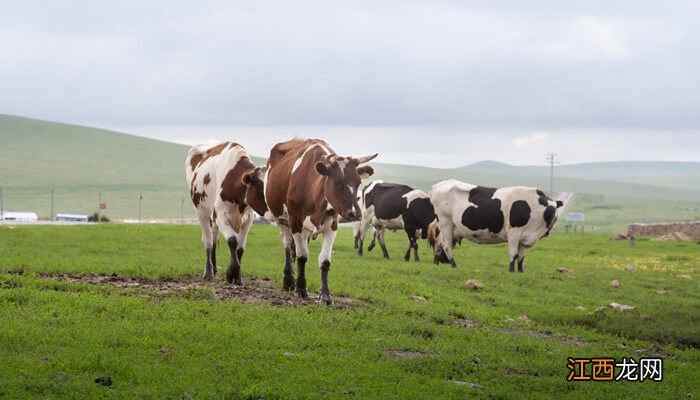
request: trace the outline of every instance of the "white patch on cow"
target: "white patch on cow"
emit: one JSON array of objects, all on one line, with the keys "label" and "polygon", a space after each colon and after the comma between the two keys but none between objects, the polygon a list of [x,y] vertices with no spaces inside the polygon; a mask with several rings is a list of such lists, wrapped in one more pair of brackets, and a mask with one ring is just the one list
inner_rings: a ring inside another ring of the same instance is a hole
[{"label": "white patch on cow", "polygon": [[319,147],[327,154],[331,154],[327,147],[326,147],[319,143],[316,143],[306,148],[306,149],[302,155],[297,159],[293,165],[291,172],[292,173],[294,173],[298,168],[303,161],[303,160],[307,153],[315,147]]},{"label": "white patch on cow", "polygon": [[321,250],[319,254],[318,262],[319,268],[325,260],[331,262],[332,251],[334,242],[337,232],[332,229],[334,218],[326,218],[324,222],[320,228],[320,233],[323,234],[323,240]]},{"label": "white patch on cow", "polygon": [[385,220],[379,219],[375,217],[372,218],[372,226],[378,229],[384,228],[393,231],[403,229],[404,225],[403,216],[398,217],[390,220]]},{"label": "white patch on cow", "polygon": [[[337,162],[341,172],[341,176],[345,177],[345,169],[348,163],[348,160],[346,159],[341,159],[343,160],[338,160]],[[352,190],[351,191],[352,193]]]},{"label": "white patch on cow", "polygon": [[412,201],[416,199],[425,199],[430,197],[424,192],[420,190],[416,189],[409,192],[403,195],[402,198],[406,198],[407,202],[406,208],[407,207],[408,208]]}]

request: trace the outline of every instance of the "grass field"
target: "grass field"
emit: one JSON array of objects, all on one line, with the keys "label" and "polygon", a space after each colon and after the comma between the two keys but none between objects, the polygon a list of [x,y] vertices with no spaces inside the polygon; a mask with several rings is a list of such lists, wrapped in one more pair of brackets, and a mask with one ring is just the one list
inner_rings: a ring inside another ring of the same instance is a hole
[{"label": "grass field", "polygon": [[[635,247],[600,235],[557,235],[544,239],[527,254],[524,274],[507,274],[507,250],[503,245],[481,246],[466,244],[456,249],[457,269],[434,265],[423,241],[420,263],[402,261],[405,237],[399,234],[386,235],[393,260],[383,260],[377,250],[359,258],[353,253],[350,229],[342,228],[337,238],[330,275],[330,288],[337,301],[334,307],[300,301],[282,291],[282,250],[276,227],[254,226],[242,264],[247,290],[268,293],[261,301],[242,302],[225,282],[199,283],[204,261],[196,225],[92,225],[68,227],[36,226],[0,227],[0,398],[233,398],[237,399],[280,398],[490,398],[632,398],[636,399],[687,398],[700,395],[700,292],[698,285],[699,245],[693,242],[658,242],[639,239]],[[664,357],[663,382],[567,382],[567,357],[658,357]],[[635,306],[635,311],[593,311],[612,302]],[[307,277],[311,291],[317,291],[321,277],[311,262]],[[471,277],[485,284],[482,290],[467,290],[462,285]],[[95,377],[111,376],[112,386],[95,384]],[[312,259],[319,253],[318,240],[311,245]],[[613,279],[620,280],[620,288],[610,287]],[[228,257],[220,248],[219,264]],[[573,272],[559,273],[556,268],[570,268]]]}]

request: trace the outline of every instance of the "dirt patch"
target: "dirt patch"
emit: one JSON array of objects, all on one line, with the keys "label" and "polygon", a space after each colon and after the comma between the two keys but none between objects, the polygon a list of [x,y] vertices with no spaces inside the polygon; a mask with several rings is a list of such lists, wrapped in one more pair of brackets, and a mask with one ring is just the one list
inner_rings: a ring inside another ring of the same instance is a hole
[{"label": "dirt patch", "polygon": [[[273,306],[308,305],[317,303],[319,298],[318,293],[310,293],[309,298],[303,299],[291,293],[284,292],[274,289],[271,279],[248,276],[244,278],[245,286],[230,285],[222,281],[203,281],[199,279],[148,280],[141,278],[124,277],[114,274],[107,276],[92,274],[81,276],[66,274],[37,274],[38,278],[115,287],[124,291],[133,289],[142,291],[156,300],[174,296],[186,296],[201,299],[209,299],[221,301],[239,300],[245,303],[267,303]],[[345,308],[368,303],[365,301],[343,296],[333,296],[334,308]]]},{"label": "dirt patch", "polygon": [[384,351],[385,355],[396,358],[414,358],[427,355],[431,354],[427,352],[396,349],[388,349]]},{"label": "dirt patch", "polygon": [[529,329],[513,328],[493,328],[497,331],[513,334],[517,334],[546,339],[553,339],[558,341],[562,343],[571,344],[581,347],[587,343],[582,339],[559,334],[555,334],[550,332],[541,332],[534,330]]},{"label": "dirt patch", "polygon": [[460,327],[470,328],[474,328],[478,327],[478,325],[475,321],[467,319],[457,318],[459,319],[455,319],[452,323],[451,326]]}]

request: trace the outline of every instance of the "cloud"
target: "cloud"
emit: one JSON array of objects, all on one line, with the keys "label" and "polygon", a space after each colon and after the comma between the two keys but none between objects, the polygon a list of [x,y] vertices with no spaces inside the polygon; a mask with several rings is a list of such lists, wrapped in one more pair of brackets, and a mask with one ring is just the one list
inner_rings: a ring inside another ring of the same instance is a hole
[{"label": "cloud", "polygon": [[545,141],[549,137],[549,133],[543,132],[537,132],[527,136],[516,137],[512,142],[518,147],[523,147],[541,143]]}]

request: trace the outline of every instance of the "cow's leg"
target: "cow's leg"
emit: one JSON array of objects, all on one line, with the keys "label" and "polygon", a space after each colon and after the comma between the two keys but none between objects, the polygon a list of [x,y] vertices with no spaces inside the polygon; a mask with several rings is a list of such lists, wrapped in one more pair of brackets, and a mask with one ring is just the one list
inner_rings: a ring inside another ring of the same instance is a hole
[{"label": "cow's leg", "polygon": [[295,233],[296,228],[292,225],[292,229],[297,258],[297,268],[296,291],[297,295],[302,298],[308,297],[308,291],[306,285],[305,266],[309,255],[308,246],[308,242],[311,232],[303,228],[303,222],[298,224],[300,231]]},{"label": "cow's leg", "polygon": [[[453,257],[453,245],[454,239],[453,234],[454,226],[450,224],[446,224],[446,226],[440,226],[440,236],[442,237],[442,241],[438,240],[439,244],[441,241],[441,249],[443,253],[445,258],[453,268],[458,267]],[[438,252],[436,249],[436,255]]]},{"label": "cow's leg", "polygon": [[294,243],[293,236],[289,227],[283,225],[279,225],[281,235],[285,250],[284,276],[283,283],[283,287],[285,291],[291,291],[295,289],[295,281],[293,269],[294,249]]},{"label": "cow's leg", "polygon": [[253,222],[254,216],[252,208],[247,208],[244,213],[242,219],[241,227],[238,236],[238,245],[236,251],[239,263],[242,263],[242,259],[245,249],[247,238]]},{"label": "cow's leg", "polygon": [[386,247],[384,237],[386,229],[382,228],[381,229],[377,229],[377,235],[379,242],[381,248],[383,253],[383,257],[387,259],[391,259],[390,258],[388,251]]},{"label": "cow's leg", "polygon": [[233,207],[217,208],[216,218],[216,222],[220,230],[224,236],[228,245],[231,254],[230,263],[226,272],[226,279],[228,283],[233,283],[237,285],[243,285],[241,274],[241,268],[240,261],[238,257],[239,239],[239,234],[241,231],[242,217],[235,204]]},{"label": "cow's leg", "polygon": [[377,235],[378,235],[377,229],[373,227],[372,230],[372,239],[367,249],[368,251],[372,251],[376,244]]},{"label": "cow's leg", "polygon": [[205,267],[205,271],[203,275],[203,279],[214,279],[215,275],[215,243],[212,238],[212,222],[209,213],[198,210],[198,217],[202,232],[202,241],[205,252],[206,260]]},{"label": "cow's leg", "polygon": [[519,246],[518,257],[518,272],[522,273],[524,272],[523,267],[524,260],[525,254],[525,247],[521,245]]},{"label": "cow's leg", "polygon": [[414,261],[418,262],[420,261],[418,253],[418,239],[416,238],[415,237],[413,243],[414,257]]},{"label": "cow's leg", "polygon": [[329,305],[333,304],[328,283],[328,275],[331,263],[332,250],[337,231],[333,229],[333,219],[328,219],[325,223],[322,231],[323,235],[322,249],[319,255],[318,261],[321,274],[321,285],[319,295],[319,301]]},{"label": "cow's leg", "polygon": [[212,217],[211,229],[212,241],[212,247],[210,261],[211,259],[212,270],[215,278],[217,274],[217,269],[216,252],[218,241],[219,229]]},{"label": "cow's leg", "polygon": [[508,236],[508,246],[510,259],[509,268],[509,272],[515,272],[515,264],[518,259],[518,255],[519,251],[520,243],[519,244],[520,239],[519,235],[515,234],[511,232]]},{"label": "cow's leg", "polygon": [[416,229],[409,225],[405,225],[404,229],[407,235],[408,239],[408,246],[405,253],[404,257],[405,261],[410,261],[410,254],[412,248],[414,251],[414,255],[415,261],[419,261],[418,253],[417,250],[418,246],[417,241],[417,229]]},{"label": "cow's leg", "polygon": [[[355,237],[356,244],[357,254],[361,256],[363,255],[363,246],[366,233],[370,227],[371,219],[371,214],[367,210],[363,211],[361,220],[357,223],[356,239]],[[368,248],[368,251],[372,250]],[[372,244],[372,248],[374,247]]]}]

